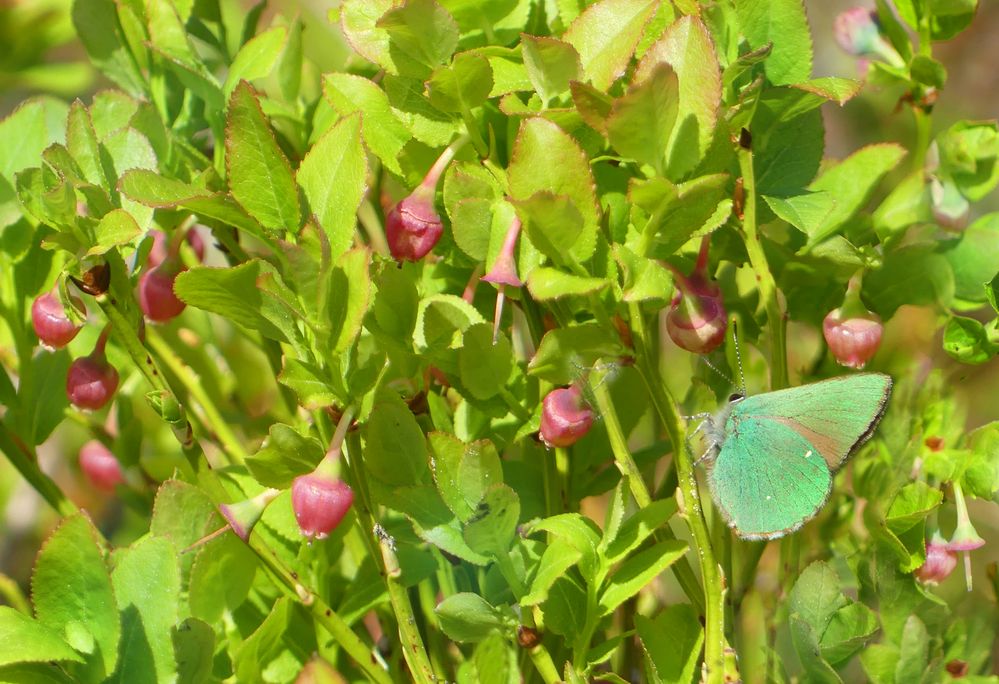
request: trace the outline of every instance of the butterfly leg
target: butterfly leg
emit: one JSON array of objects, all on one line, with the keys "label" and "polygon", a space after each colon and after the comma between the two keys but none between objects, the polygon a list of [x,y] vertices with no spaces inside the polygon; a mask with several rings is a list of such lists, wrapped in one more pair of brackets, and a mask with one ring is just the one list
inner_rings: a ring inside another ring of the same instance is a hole
[{"label": "butterfly leg", "polygon": [[718,444],[712,440],[705,451],[692,463],[695,467],[709,457],[717,448]]}]

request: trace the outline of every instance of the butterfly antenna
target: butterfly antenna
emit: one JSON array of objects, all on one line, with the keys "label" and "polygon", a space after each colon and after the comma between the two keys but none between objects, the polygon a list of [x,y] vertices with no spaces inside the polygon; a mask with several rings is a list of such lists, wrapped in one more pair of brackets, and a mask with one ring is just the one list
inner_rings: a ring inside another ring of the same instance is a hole
[{"label": "butterfly antenna", "polygon": [[742,396],[747,396],[746,382],[741,355],[737,329],[737,320],[733,318],[732,324],[734,347],[741,385],[742,392]]},{"label": "butterfly antenna", "polygon": [[713,364],[703,355],[698,358],[713,371],[720,377],[728,382],[731,386],[735,387],[735,383],[733,379],[719,369]]}]

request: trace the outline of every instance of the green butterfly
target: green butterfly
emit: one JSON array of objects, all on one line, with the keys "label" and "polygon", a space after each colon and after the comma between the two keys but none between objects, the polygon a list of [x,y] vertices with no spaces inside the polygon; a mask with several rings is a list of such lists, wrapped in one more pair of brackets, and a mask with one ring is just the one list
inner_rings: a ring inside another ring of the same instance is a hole
[{"label": "green butterfly", "polygon": [[752,540],[775,539],[795,531],[816,515],[829,498],[833,474],[860,444],[871,436],[884,412],[891,392],[892,378],[880,373],[863,373],[839,377],[802,386],[746,397],[736,393],[721,412],[704,424],[714,456],[709,466],[708,481],[714,501],[730,527],[742,538]]}]

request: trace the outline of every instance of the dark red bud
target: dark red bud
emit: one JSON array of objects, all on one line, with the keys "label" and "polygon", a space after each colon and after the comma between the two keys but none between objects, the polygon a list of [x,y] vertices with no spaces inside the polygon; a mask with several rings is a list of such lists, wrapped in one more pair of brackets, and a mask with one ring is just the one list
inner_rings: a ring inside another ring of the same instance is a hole
[{"label": "dark red bud", "polygon": [[548,447],[566,447],[570,446],[586,435],[593,423],[594,415],[592,410],[583,399],[581,390],[576,384],[566,388],[559,388],[550,392],[543,400],[540,428],[541,439]]},{"label": "dark red bud", "polygon": [[98,410],[108,403],[118,388],[119,376],[115,368],[108,363],[105,356],[103,341],[100,341],[97,347],[91,355],[74,360],[67,373],[66,391],[70,402],[75,406],[82,409]]},{"label": "dark red bud", "polygon": [[81,469],[93,486],[104,491],[111,491],[124,480],[120,463],[111,451],[103,444],[95,439],[86,443],[81,449],[79,455],[79,461]]},{"label": "dark red bud", "polygon": [[[33,328],[41,343],[48,347],[55,349],[62,348],[75,338],[82,327],[70,320],[55,289],[37,297],[32,304],[31,312]],[[83,311],[83,304],[77,299],[73,302]]]},{"label": "dark red bud", "polygon": [[173,259],[169,258],[161,264],[147,271],[140,277],[138,289],[140,305],[145,315],[149,320],[162,323],[171,320],[180,314],[187,305],[176,296],[173,287],[177,274],[185,269]]},{"label": "dark red bud", "polygon": [[322,539],[326,537],[338,526],[349,510],[353,501],[353,493],[350,487],[341,480],[319,472],[315,472],[295,478],[292,487],[292,506],[302,534],[311,538]]},{"label": "dark red bud", "polygon": [[433,200],[434,189],[421,185],[411,194],[399,202],[386,216],[386,237],[391,254],[398,261],[416,261],[421,259],[433,249],[443,234],[443,226],[440,217],[434,209]]}]

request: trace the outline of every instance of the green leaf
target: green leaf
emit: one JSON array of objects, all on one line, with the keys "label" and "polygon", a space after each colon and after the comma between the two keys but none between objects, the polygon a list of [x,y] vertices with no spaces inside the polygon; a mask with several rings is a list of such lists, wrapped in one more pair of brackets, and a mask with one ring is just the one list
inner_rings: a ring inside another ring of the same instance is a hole
[{"label": "green leaf", "polygon": [[255,479],[264,486],[282,489],[289,488],[296,477],[313,471],[325,455],[325,450],[318,440],[310,436],[304,436],[291,427],[280,423],[270,426],[268,438],[258,452],[246,459],[246,464]]},{"label": "green leaf", "polygon": [[233,658],[234,674],[237,681],[265,681],[264,672],[276,681],[292,681],[316,650],[315,631],[312,621],[303,615],[304,608],[287,597],[281,597],[274,604],[267,618],[242,644]]},{"label": "green leaf", "polygon": [[226,166],[230,190],[237,202],[262,225],[280,234],[286,231],[297,232],[301,219],[297,189],[288,160],[279,147],[254,91],[248,83],[241,82],[233,91],[228,104],[225,142],[226,152]]},{"label": "green leaf", "polygon": [[569,274],[554,268],[544,267],[538,267],[531,272],[526,285],[534,298],[539,301],[545,301],[572,296],[584,296],[597,293],[611,285],[607,278],[591,277]]},{"label": "green leaf", "polygon": [[562,538],[557,537],[546,549],[537,565],[537,569],[528,591],[520,600],[520,604],[524,606],[537,605],[547,600],[551,586],[583,557],[583,553],[570,542]]},{"label": "green leaf", "polygon": [[645,654],[651,661],[660,684],[689,684],[693,681],[704,639],[704,631],[692,606],[688,604],[675,604],[666,607],[654,620],[642,615],[635,615],[635,623]]},{"label": "green leaf", "polygon": [[528,365],[528,374],[557,385],[566,385],[578,378],[581,371],[592,366],[601,358],[617,358],[625,351],[616,333],[592,322],[561,328],[556,328],[546,333],[541,342],[535,355]]},{"label": "green leaf", "polygon": [[428,455],[426,443],[422,430],[407,406],[395,392],[385,392],[380,395],[364,428],[366,440],[363,456],[365,466],[372,475],[389,485],[413,485],[424,481],[428,468]]},{"label": "green leaf", "polygon": [[709,32],[700,19],[686,15],[671,25],[657,42],[646,53],[636,69],[635,83],[650,78],[659,64],[666,63],[671,66],[679,81],[679,98],[678,113],[667,153],[668,177],[677,180],[688,174],[705,155],[713,139],[721,97],[721,77],[718,62]]},{"label": "green leaf", "polygon": [[509,487],[502,483],[495,483],[487,489],[473,516],[465,525],[463,535],[468,546],[477,553],[496,558],[508,553],[515,536],[520,514],[520,504],[518,495]]},{"label": "green leaf", "polygon": [[925,520],[928,515],[938,507],[943,497],[942,493],[938,488],[929,486],[924,482],[916,481],[904,485],[895,496],[890,505],[886,518],[889,527],[893,533],[900,534],[910,529],[915,525]]},{"label": "green leaf", "polygon": [[897,185],[881,203],[872,215],[874,227],[879,236],[887,236],[895,234],[916,223],[933,221],[930,210],[930,186],[926,181],[924,170],[920,169],[911,173]]},{"label": "green leaf", "polygon": [[78,99],[71,105],[68,116],[66,131],[66,146],[82,172],[85,180],[92,184],[107,189],[111,187],[102,163],[100,150],[96,134],[89,113]]},{"label": "green leaf", "polygon": [[302,160],[297,173],[297,180],[309,204],[310,210],[329,239],[332,257],[337,258],[352,246],[356,224],[355,214],[366,190],[367,160],[360,138],[361,115],[350,115],[342,120],[319,139]]},{"label": "green leaf", "polygon": [[232,268],[195,267],[178,275],[173,289],[180,299],[190,305],[225,317],[249,330],[258,331],[266,337],[282,341],[295,339],[296,332],[288,310],[274,294],[260,287],[265,278],[278,276],[271,265],[259,260],[253,260]]},{"label": "green leaf", "polygon": [[803,668],[807,681],[822,684],[841,684],[842,680],[836,672],[823,657],[816,633],[812,626],[796,614],[792,614],[789,619],[793,644]]},{"label": "green leaf", "polygon": [[909,65],[909,70],[912,77],[915,81],[928,86],[939,89],[943,89],[947,80],[947,70],[940,62],[926,55],[916,55],[911,61]]},{"label": "green leaf", "polygon": [[809,565],[799,576],[789,596],[789,610],[811,628],[817,640],[825,630],[833,613],[849,603],[841,593],[839,577],[830,565],[820,560]]},{"label": "green leaf", "polygon": [[86,658],[87,681],[101,681],[114,671],[118,655],[118,645],[121,629],[110,577],[98,540],[99,534],[85,514],[76,514],[64,520],[47,540],[38,555],[32,576],[32,594],[36,617],[41,624],[50,628]]},{"label": "green leaf", "polygon": [[996,272],[996,266],[999,262],[999,213],[992,213],[981,217],[962,232],[959,239],[943,243],[952,247],[944,252],[954,273],[955,289],[955,296],[961,300],[977,304],[986,302],[985,293],[982,288],[982,284],[991,280]]},{"label": "green leaf", "polygon": [[[186,549],[223,525],[224,521],[213,503],[204,492],[195,486],[185,482],[171,479],[164,482],[157,491],[150,526],[151,535],[168,538],[176,549]],[[193,557],[187,554],[180,557],[186,568],[193,561]]]},{"label": "green leaf", "polygon": [[62,391],[52,391],[52,387],[63,388],[70,363],[70,357],[64,349],[55,352],[37,354],[31,359],[30,372],[22,375],[18,393],[21,416],[15,423],[20,434],[32,445],[37,446],[47,439],[64,418],[64,412],[69,405],[66,393]]},{"label": "green leaf", "polygon": [[386,167],[398,175],[403,175],[398,159],[400,152],[413,136],[391,107],[386,93],[370,80],[357,75],[344,73],[332,73],[323,76],[323,97],[342,118],[357,112],[361,112],[361,131],[364,142]]},{"label": "green leaf", "polygon": [[895,671],[895,682],[921,681],[929,663],[929,636],[926,626],[917,615],[911,615],[905,623],[901,641],[899,645],[899,658]]},{"label": "green leaf", "polygon": [[226,610],[235,611],[246,598],[256,573],[258,561],[256,556],[243,541],[234,534],[226,534],[205,544],[199,551],[192,565],[188,587],[188,600],[193,616],[211,624],[218,623]]},{"label": "green leaf", "polygon": [[479,311],[459,297],[448,294],[440,294],[421,299],[415,327],[414,341],[419,349],[429,351],[449,348],[453,345],[458,335],[473,324],[486,322]]},{"label": "green leaf", "polygon": [[376,25],[378,19],[394,6],[393,0],[343,0],[340,9],[340,26],[350,47],[362,57],[388,70],[394,74],[398,74],[389,51],[389,37],[387,32]]},{"label": "green leaf", "polygon": [[168,208],[181,207],[201,215],[238,228],[258,237],[266,238],[263,228],[229,197],[220,193],[215,193],[169,178],[164,177],[147,170],[133,170],[125,173],[120,180],[118,185],[119,189],[126,197],[150,207],[159,208]]},{"label": "green leaf", "polygon": [[999,184],[999,124],[993,121],[983,122],[959,121],[937,137],[941,168],[954,182],[963,195],[970,201],[975,202],[980,201]]},{"label": "green leaf", "polygon": [[284,27],[276,26],[254,37],[242,46],[234,58],[227,74],[223,89],[225,97],[229,97],[240,81],[253,81],[268,76],[273,70],[288,41],[288,30]]},{"label": "green leaf", "polygon": [[72,6],[72,20],[76,31],[94,64],[112,80],[132,95],[139,96],[145,92],[144,79],[129,51],[116,14],[116,3],[112,0],[76,0]]},{"label": "green leaf", "polygon": [[[543,215],[552,219],[557,206],[567,212],[570,205],[581,218],[580,233],[571,240],[571,247],[565,248],[570,239],[558,237],[558,231],[536,228],[534,232],[545,235],[563,259],[570,258],[580,263],[589,259],[595,249],[599,215],[593,178],[586,155],[573,138],[555,124],[542,118],[529,118],[522,123],[515,142],[512,158],[508,171],[508,179],[511,197],[519,202],[536,202],[539,197],[545,198],[540,206],[547,212]],[[538,218],[539,214],[524,207],[528,214],[526,224],[531,235],[531,218]],[[553,204],[561,196],[560,202]]]},{"label": "green leaf", "polygon": [[670,137],[677,119],[679,100],[679,83],[676,75],[668,64],[659,63],[646,79],[630,87],[627,94],[615,101],[606,123],[608,137],[612,145],[623,155],[653,166],[661,175],[665,170],[666,154]]},{"label": "green leaf", "polygon": [[524,200],[517,201],[516,205],[531,244],[556,263],[570,265],[577,262],[573,257],[574,252],[592,252],[587,243],[595,243],[595,234],[586,232],[585,219],[574,201],[566,195],[555,195],[547,191],[541,191]]},{"label": "green leaf", "polygon": [[475,681],[481,684],[519,684],[521,676],[516,649],[498,632],[493,632],[477,645],[473,658],[477,677]]},{"label": "green leaf", "polygon": [[555,582],[550,589],[548,598],[543,605],[543,611],[546,629],[571,639],[577,638],[584,628],[586,621],[585,609],[587,598],[586,591],[572,574],[567,574]]},{"label": "green leaf", "polygon": [[409,0],[404,5],[395,7],[381,16],[376,25],[388,34],[388,52],[398,74],[420,78],[426,78],[434,68],[443,63],[452,55],[458,42],[459,30],[453,18],[433,0]]},{"label": "green leaf", "polygon": [[785,198],[766,196],[762,197],[777,216],[800,230],[812,239],[819,233],[837,203],[835,196],[830,191],[806,192],[806,193]]},{"label": "green leaf", "polygon": [[636,549],[650,536],[667,522],[677,512],[677,505],[674,498],[657,500],[642,508],[623,522],[616,535],[612,538],[606,537],[602,543],[604,563],[609,567],[626,559],[630,553]]},{"label": "green leaf", "polygon": [[623,245],[615,244],[613,248],[615,258],[624,272],[623,295],[623,300],[627,302],[652,301],[663,303],[669,300],[673,292],[672,275],[659,261],[639,256]]},{"label": "green leaf", "polygon": [[198,684],[210,679],[214,662],[215,634],[211,626],[196,618],[190,616],[173,629],[171,636],[173,642],[177,667],[177,684]]},{"label": "green leaf", "polygon": [[898,663],[899,657],[898,649],[894,646],[889,644],[872,644],[861,653],[860,660],[865,673],[873,684],[895,684],[895,669]]},{"label": "green leaf", "polygon": [[801,0],[736,0],[736,11],[742,32],[752,49],[762,48],[769,43],[773,46],[770,54],[764,62],[764,69],[770,83],[777,85],[793,84],[805,81],[810,77],[812,68],[812,44],[809,26]]},{"label": "green leaf", "polygon": [[880,268],[867,274],[864,279],[862,292],[863,298],[883,319],[888,320],[901,305],[947,305],[953,297],[954,285],[952,271],[945,257],[939,254],[930,246],[916,244],[903,247],[886,254]]},{"label": "green leaf", "polygon": [[87,255],[101,255],[116,247],[130,243],[143,232],[131,214],[121,209],[116,209],[102,216],[95,229],[95,244],[87,251]]},{"label": "green leaf", "polygon": [[435,432],[430,434],[429,443],[433,476],[440,496],[451,511],[463,522],[470,520],[489,486],[503,480],[499,457],[494,446],[486,440],[466,445],[450,433]]},{"label": "green leaf", "polygon": [[592,128],[606,135],[607,131],[607,119],[611,112],[614,101],[613,98],[589,85],[574,81],[569,84],[573,102],[580,117]]},{"label": "green leaf", "polygon": [[986,363],[999,353],[999,345],[993,343],[989,338],[985,326],[976,319],[960,316],[952,316],[948,322],[944,331],[943,348],[951,357],[960,362],[974,365]]},{"label": "green leaf", "polygon": [[302,406],[308,410],[313,410],[329,406],[346,399],[338,395],[333,385],[324,372],[317,367],[307,363],[286,357],[284,368],[278,377],[278,381],[295,392]]},{"label": "green leaf", "polygon": [[426,85],[430,102],[441,111],[460,113],[482,105],[488,98],[493,86],[492,68],[486,58],[474,52],[462,52],[454,56],[451,64],[437,68],[431,76]]},{"label": "green leaf", "polygon": [[854,602],[840,609],[833,614],[820,642],[822,656],[833,665],[844,663],[865,645],[879,629],[878,615],[861,602]]},{"label": "green leaf", "polygon": [[505,631],[506,626],[502,613],[477,594],[462,592],[451,595],[439,603],[434,611],[443,632],[451,639],[458,642],[480,642],[496,630]]},{"label": "green leaf", "polygon": [[83,662],[83,658],[77,653],[61,638],[57,632],[32,619],[28,616],[7,606],[0,606],[0,642],[7,645],[0,652],[0,666],[18,663],[40,663],[52,661],[68,661]]},{"label": "green leaf", "polygon": [[521,34],[521,48],[524,65],[531,83],[544,104],[569,89],[570,82],[579,79],[581,71],[579,55],[573,46],[555,38],[533,36]]},{"label": "green leaf", "polygon": [[[752,140],[758,192],[762,195],[785,197],[798,195],[814,179],[823,157],[825,132],[821,112],[816,108],[786,120],[781,118],[786,109],[786,103],[780,100],[772,101],[761,100],[756,109],[752,125]],[[775,89],[782,92],[788,89]]]},{"label": "green leaf", "polygon": [[838,164],[827,169],[809,186],[809,190],[833,193],[836,200],[826,218],[810,237],[810,242],[815,243],[841,230],[846,224],[866,203],[876,189],[881,179],[899,163],[906,153],[901,146],[889,143],[866,146]]},{"label": "green leaf", "polygon": [[141,684],[147,682],[172,681],[177,674],[170,629],[177,623],[180,579],[176,549],[167,538],[156,536],[146,536],[125,550],[118,552],[117,562],[112,574],[112,582],[121,617],[122,637],[117,670],[109,681],[124,684]]},{"label": "green leaf", "polygon": [[564,541],[582,554],[579,563],[581,572],[588,583],[595,583],[599,581],[598,547],[600,542],[600,532],[596,525],[589,519],[577,513],[564,513],[531,522],[528,528],[528,533],[548,532],[555,537]]},{"label": "green leaf", "polygon": [[332,271],[329,298],[329,324],[333,333],[333,352],[342,353],[351,347],[361,331],[363,320],[369,306],[371,295],[371,283],[369,273],[371,254],[367,248],[359,247],[345,253]]},{"label": "green leaf", "polygon": [[500,332],[494,343],[492,329],[489,324],[483,323],[471,326],[463,333],[463,345],[459,353],[459,366],[462,384],[475,399],[485,400],[491,398],[505,388],[513,365],[513,355],[510,341]]},{"label": "green leaf", "polygon": [[651,547],[632,556],[622,564],[610,578],[599,599],[599,604],[602,615],[610,614],[622,603],[636,594],[667,568],[682,557],[687,549],[687,543],[679,540],[671,540],[658,543]]},{"label": "green leaf", "polygon": [[583,72],[596,89],[606,91],[616,79],[623,74],[641,37],[647,23],[660,4],[654,0],[602,0],[591,5],[573,21],[562,38],[575,48],[579,55]]}]

